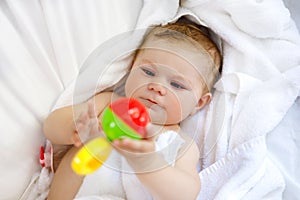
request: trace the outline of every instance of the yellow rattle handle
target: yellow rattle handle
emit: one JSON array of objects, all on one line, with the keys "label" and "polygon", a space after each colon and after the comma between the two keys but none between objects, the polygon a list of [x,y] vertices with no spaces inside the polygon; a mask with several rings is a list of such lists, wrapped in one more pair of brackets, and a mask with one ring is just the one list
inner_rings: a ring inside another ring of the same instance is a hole
[{"label": "yellow rattle handle", "polygon": [[89,174],[93,172],[97,169],[106,161],[110,154],[112,150],[112,149],[111,145],[107,142],[105,138],[99,137],[92,140],[82,147],[77,153],[72,161],[71,165],[73,169],[77,174],[84,175]]}]

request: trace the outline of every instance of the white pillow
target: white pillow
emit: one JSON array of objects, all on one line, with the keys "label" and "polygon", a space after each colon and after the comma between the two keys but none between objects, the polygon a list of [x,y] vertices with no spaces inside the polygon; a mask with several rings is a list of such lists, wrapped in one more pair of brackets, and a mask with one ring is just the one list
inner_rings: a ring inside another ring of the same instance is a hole
[{"label": "white pillow", "polygon": [[43,121],[50,111],[59,95],[64,89],[76,76],[81,65],[86,57],[100,44],[111,37],[121,32],[130,30],[134,25],[142,5],[142,0],[117,1],[119,0],[103,1],[92,0],[88,1],[70,1],[66,0],[48,1],[39,1],[29,0],[25,1],[7,1],[1,5],[0,14],[0,89],[1,93],[0,104],[1,137],[0,144],[0,199],[19,199],[29,183],[33,174],[40,171],[39,158],[39,147],[44,144],[45,139],[42,132],[42,125]]}]

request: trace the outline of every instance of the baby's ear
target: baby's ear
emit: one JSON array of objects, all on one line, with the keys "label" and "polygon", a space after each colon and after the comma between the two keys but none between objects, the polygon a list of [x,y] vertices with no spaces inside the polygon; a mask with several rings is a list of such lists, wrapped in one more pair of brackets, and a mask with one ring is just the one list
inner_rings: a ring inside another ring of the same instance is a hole
[{"label": "baby's ear", "polygon": [[198,104],[194,109],[191,114],[192,115],[196,113],[196,112],[200,110],[211,101],[212,95],[211,93],[207,93],[205,94],[199,99]]}]

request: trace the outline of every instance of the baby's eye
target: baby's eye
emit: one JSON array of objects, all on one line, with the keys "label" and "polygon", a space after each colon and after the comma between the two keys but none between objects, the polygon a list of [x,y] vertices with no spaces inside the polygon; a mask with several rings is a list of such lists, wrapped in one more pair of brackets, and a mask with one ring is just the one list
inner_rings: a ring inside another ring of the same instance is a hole
[{"label": "baby's eye", "polygon": [[177,89],[185,89],[187,88],[183,85],[179,83],[175,82],[171,82],[171,84],[170,82],[171,86]]},{"label": "baby's eye", "polygon": [[155,73],[148,69],[142,68],[143,71],[146,75],[151,76],[155,76]]}]

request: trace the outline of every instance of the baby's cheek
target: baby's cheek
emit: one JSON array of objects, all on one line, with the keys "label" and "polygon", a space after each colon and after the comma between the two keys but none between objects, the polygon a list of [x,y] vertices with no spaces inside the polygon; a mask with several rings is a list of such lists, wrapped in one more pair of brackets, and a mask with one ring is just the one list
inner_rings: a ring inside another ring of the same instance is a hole
[{"label": "baby's cheek", "polygon": [[177,96],[173,96],[173,98],[170,98],[170,100],[168,108],[168,118],[171,119],[173,120],[171,121],[175,121],[179,122],[181,120],[183,112],[182,104],[181,103],[181,99]]},{"label": "baby's cheek", "polygon": [[129,79],[126,83],[125,88],[125,93],[127,97],[132,97],[133,93],[137,90],[136,85],[135,83],[134,85],[134,81],[130,80]]},{"label": "baby's cheek", "polygon": [[181,106],[180,104],[181,110],[181,115],[182,119],[185,119],[194,109],[197,104],[197,101],[195,96],[190,94],[186,94],[182,99],[181,97]]},{"label": "baby's cheek", "polygon": [[142,80],[136,79],[131,79],[127,81],[125,87],[125,93],[127,97],[133,97],[137,94],[141,92],[140,91],[144,90],[145,86],[145,84]]}]

